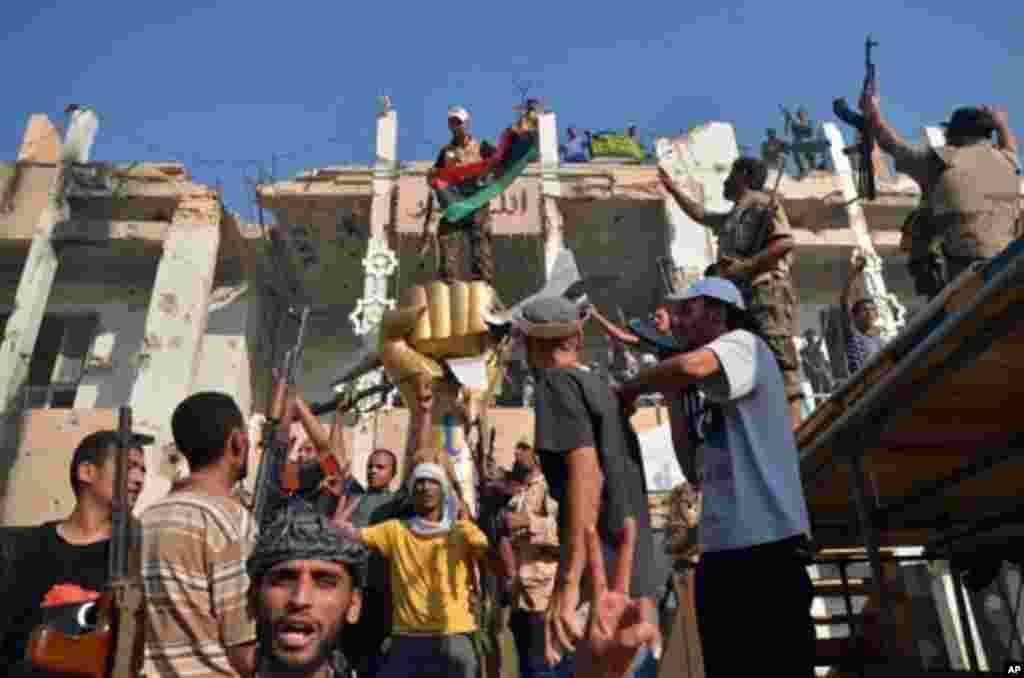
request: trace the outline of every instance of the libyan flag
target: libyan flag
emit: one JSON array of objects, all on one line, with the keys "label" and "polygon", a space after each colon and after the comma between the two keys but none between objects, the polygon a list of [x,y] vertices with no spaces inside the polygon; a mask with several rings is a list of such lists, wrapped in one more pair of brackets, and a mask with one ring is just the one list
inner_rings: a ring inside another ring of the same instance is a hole
[{"label": "libyan flag", "polygon": [[495,180],[470,196],[448,205],[441,214],[442,218],[449,223],[456,223],[473,214],[507,189],[525,170],[529,163],[538,159],[538,146],[536,133],[516,134],[506,130],[506,137],[499,148],[500,160],[492,166],[498,176]]}]

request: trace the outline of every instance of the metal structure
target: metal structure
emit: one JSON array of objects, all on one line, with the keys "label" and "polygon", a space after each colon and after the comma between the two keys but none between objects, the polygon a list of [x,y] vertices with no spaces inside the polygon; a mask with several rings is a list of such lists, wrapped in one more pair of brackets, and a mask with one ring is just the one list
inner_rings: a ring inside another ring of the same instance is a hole
[{"label": "metal structure", "polygon": [[[863,545],[871,566],[874,588],[881,605],[883,629],[891,631],[893,622],[882,576],[882,544],[923,546],[926,560],[949,559],[988,546],[1007,548],[1024,536],[1024,502],[1014,481],[1024,469],[1024,420],[1007,406],[1024,398],[1024,241],[1018,239],[999,256],[964,273],[934,300],[881,352],[830,397],[797,431],[802,473],[816,540],[828,546]],[[970,670],[980,671],[958,572],[954,572],[955,610],[963,627]],[[856,540],[849,519],[851,503],[856,517]]]}]

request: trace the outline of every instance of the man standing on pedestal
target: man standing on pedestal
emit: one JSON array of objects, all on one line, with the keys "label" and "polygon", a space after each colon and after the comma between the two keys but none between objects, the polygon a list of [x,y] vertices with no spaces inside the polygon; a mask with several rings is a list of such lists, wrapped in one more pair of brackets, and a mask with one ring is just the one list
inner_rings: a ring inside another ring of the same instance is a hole
[{"label": "man standing on pedestal", "polygon": [[712,230],[718,237],[719,260],[713,267],[716,274],[731,281],[739,287],[750,310],[782,370],[793,427],[797,427],[801,419],[802,381],[795,339],[798,334],[799,306],[791,275],[794,241],[786,213],[773,195],[763,190],[767,174],[766,166],[761,160],[744,157],[735,161],[724,186],[724,198],[735,203],[729,213],[713,213],[679,189],[664,171],[659,171],[663,184],[679,205],[692,219]]},{"label": "man standing on pedestal", "polygon": [[[473,279],[486,281],[493,284],[494,268],[490,213],[489,208],[485,206],[458,222],[452,223],[442,218],[437,235],[441,261],[441,277],[450,280],[465,279],[465,260],[469,260],[469,276]],[[448,112],[448,126],[452,134],[451,141],[441,149],[435,163],[434,168],[428,175],[428,180],[443,210],[451,204],[469,197],[482,188],[480,180],[476,178],[468,178],[458,183],[438,182],[435,170],[461,166],[489,159],[497,150],[487,141],[479,141],[469,133],[470,114],[462,106],[452,106]]]}]

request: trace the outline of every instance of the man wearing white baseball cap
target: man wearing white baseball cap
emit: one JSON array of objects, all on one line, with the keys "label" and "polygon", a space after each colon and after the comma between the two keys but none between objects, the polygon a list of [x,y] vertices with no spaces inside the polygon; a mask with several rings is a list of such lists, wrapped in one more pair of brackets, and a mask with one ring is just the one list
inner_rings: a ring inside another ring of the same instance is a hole
[{"label": "man wearing white baseball cap", "polygon": [[[489,210],[486,206],[457,222],[452,223],[442,218],[437,230],[437,242],[440,252],[441,278],[457,280],[469,278],[486,281],[493,284],[494,276],[493,248]],[[457,183],[437,182],[437,170],[476,163],[491,157],[497,150],[487,140],[479,141],[471,135],[469,129],[470,115],[466,108],[456,105],[448,108],[448,126],[451,133],[451,141],[441,148],[432,171],[428,173],[428,183],[433,190],[442,210],[453,203],[473,195],[483,186],[478,178],[468,178]]]},{"label": "man wearing white baseball cap", "polygon": [[[627,405],[644,393],[658,390],[671,399],[694,385],[704,393],[707,410],[692,428],[673,416],[673,441],[686,440],[688,449],[676,449],[681,458],[692,450],[699,456],[697,485],[703,496],[700,535],[702,553],[695,579],[697,617],[707,678],[742,675],[753,657],[769,658],[778,675],[814,676],[815,634],[810,612],[813,591],[806,567],[810,526],[781,370],[767,343],[750,328],[754,327],[739,289],[725,278],[709,277],[696,282],[684,292],[671,297],[673,333],[682,344],[700,348],[664,360],[619,388],[619,395]],[[735,652],[736,608],[729,601],[757,601],[744,611],[744,624],[759,630],[744,640],[744,652]]]}]

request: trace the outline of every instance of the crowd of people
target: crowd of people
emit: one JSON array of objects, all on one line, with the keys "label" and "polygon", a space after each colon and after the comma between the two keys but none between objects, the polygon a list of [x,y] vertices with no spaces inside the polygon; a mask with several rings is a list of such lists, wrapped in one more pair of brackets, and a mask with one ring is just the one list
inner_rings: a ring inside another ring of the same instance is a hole
[{"label": "crowd of people", "polygon": [[[699,558],[694,574],[695,608],[706,676],[741,676],[767,657],[780,675],[813,675],[815,636],[811,615],[811,534],[793,430],[799,421],[800,373],[796,352],[797,296],[791,272],[795,251],[788,219],[776,196],[765,191],[766,165],[746,156],[734,162],[723,195],[735,205],[729,213],[713,213],[661,175],[667,192],[689,216],[718,234],[720,258],[704,277],[683,290],[667,292],[647,323],[620,328],[597,311],[559,296],[539,296],[522,307],[514,336],[522,343],[533,384],[534,429],[518,433],[514,467],[491,478],[474,503],[431,433],[431,393],[410,404],[408,446],[402,455],[380,448],[366,459],[366,487],[353,480],[339,411],[329,432],[295,392],[276,431],[291,438],[286,466],[277,475],[271,517],[259,525],[241,493],[255,441],[236,401],[220,392],[189,395],[170,415],[170,429],[190,473],[137,517],[137,573],[144,594],[142,676],[381,677],[498,675],[493,630],[507,627],[514,638],[520,676],[645,676],[658,667],[663,641],[655,598],[660,591],[642,451],[631,418],[641,397],[657,392],[668,406],[673,446],[700,508]],[[8,607],[0,626],[6,664],[23,675],[41,675],[25,656],[33,630],[49,624],[66,630],[90,626],[83,609],[105,590],[115,503],[137,500],[145,479],[145,435],[128,438],[128,497],[115,497],[115,464],[125,439],[112,430],[85,436],[72,456],[68,477],[77,502],[68,518],[21,530],[5,541],[0,566],[0,594]],[[911,237],[939,239],[952,274],[996,254],[1018,235],[1016,143],[1002,114],[990,108],[956,112],[947,128],[948,149],[924,150],[907,146],[882,117],[875,98],[860,106],[879,132],[879,144],[921,185],[929,213]],[[622,348],[646,346],[653,358],[611,383],[584,365],[584,328],[593,320]],[[854,322],[857,367],[878,350],[873,300],[843,298]],[[452,109],[450,152],[469,162],[482,153],[465,128],[469,114]],[[736,600],[757,602],[744,608],[743,652],[737,652]],[[341,474],[325,473],[325,457],[339,461]],[[482,604],[485,590],[496,594],[497,612]]]},{"label": "crowd of people", "polygon": [[[811,651],[802,640],[810,628],[808,585],[799,552],[809,533],[792,434],[785,422],[784,380],[765,341],[744,329],[749,313],[739,290],[724,278],[710,278],[666,301],[658,315],[688,351],[667,359],[614,388],[580,364],[585,318],[574,303],[562,297],[542,297],[524,307],[519,329],[536,382],[535,429],[517,445],[515,465],[496,481],[497,511],[468,505],[445,452],[431,446],[429,397],[412,412],[404,466],[392,451],[376,450],[367,459],[366,488],[349,479],[334,487],[309,472],[323,451],[348,460],[338,419],[328,433],[297,394],[292,395],[283,430],[295,430],[287,462],[299,479],[291,495],[277,497],[272,519],[259,525],[238,494],[249,469],[251,438],[241,411],[228,394],[200,392],[182,401],[170,416],[174,439],[191,472],[139,515],[139,572],[144,594],[145,648],[142,672],[148,676],[401,675],[478,676],[487,660],[480,638],[491,630],[479,612],[484,577],[495,576],[516,646],[520,676],[643,676],[656,668],[662,645],[655,596],[662,583],[652,572],[654,548],[642,454],[630,417],[640,394],[657,389],[672,401],[694,386],[707,391],[710,417],[695,429],[673,409],[673,431],[681,457],[712,457],[714,471],[693,484],[703,493],[703,557],[697,571],[698,614],[708,675],[727,675],[736,664],[731,626],[716,599],[735,592],[732,570],[751,559],[785,578],[772,614],[777,634],[764,638],[765,648],[789,647],[794,661],[809,665]],[[93,601],[102,589],[114,499],[112,471],[119,444],[115,431],[89,435],[76,451],[70,472],[78,503],[69,518],[26,532],[2,584],[15,614],[5,633],[7,657],[27,675],[35,675],[23,660],[27,635],[41,624],[58,623],[53,606]],[[142,490],[141,439],[132,439],[132,502]],[[60,568],[43,571],[35,561],[59,543]],[[755,489],[749,482],[761,474],[771,482]]]}]

